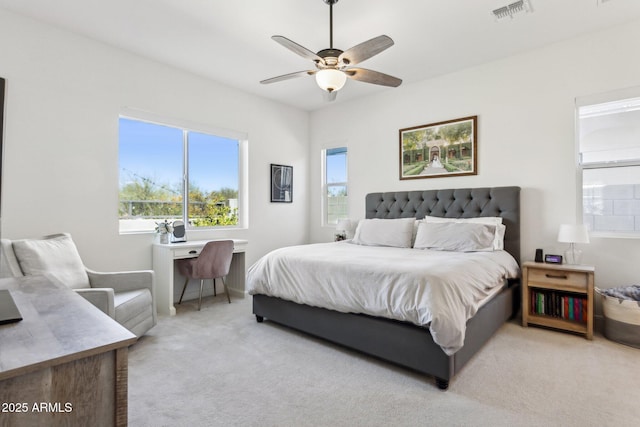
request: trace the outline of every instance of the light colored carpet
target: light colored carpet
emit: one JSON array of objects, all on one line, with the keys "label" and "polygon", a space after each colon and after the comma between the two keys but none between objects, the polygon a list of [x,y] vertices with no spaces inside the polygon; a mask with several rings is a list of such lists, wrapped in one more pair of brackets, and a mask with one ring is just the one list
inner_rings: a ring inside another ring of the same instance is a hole
[{"label": "light colored carpet", "polygon": [[267,321],[259,325],[251,313],[251,299],[235,299],[228,305],[223,295],[204,299],[202,310],[198,313],[195,302],[182,303],[175,318],[161,317],[157,326],[130,348],[129,357],[129,424],[133,426],[410,426],[418,425],[475,426],[637,426],[640,419],[640,350],[614,343],[597,334],[592,341],[569,334],[532,327],[524,329],[514,321],[506,324],[498,332],[451,382],[448,392],[439,390],[430,378],[296,332]]}]

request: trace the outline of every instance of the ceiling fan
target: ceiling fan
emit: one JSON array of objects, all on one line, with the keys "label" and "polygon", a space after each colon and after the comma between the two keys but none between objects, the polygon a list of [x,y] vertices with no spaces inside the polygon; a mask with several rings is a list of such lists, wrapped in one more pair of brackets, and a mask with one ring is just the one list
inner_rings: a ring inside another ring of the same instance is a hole
[{"label": "ceiling fan", "polygon": [[298,77],[315,75],[316,81],[320,88],[324,90],[326,99],[331,102],[336,99],[337,93],[344,85],[347,78],[367,83],[393,87],[397,87],[402,83],[401,79],[380,72],[352,66],[371,58],[394,44],[393,40],[384,34],[364,42],[344,51],[333,47],[333,6],[339,0],[323,0],[330,8],[330,47],[319,51],[315,53],[283,36],[276,35],[272,36],[273,40],[304,58],[314,62],[316,69],[291,73],[263,80],[259,83],[266,84],[273,83]]}]

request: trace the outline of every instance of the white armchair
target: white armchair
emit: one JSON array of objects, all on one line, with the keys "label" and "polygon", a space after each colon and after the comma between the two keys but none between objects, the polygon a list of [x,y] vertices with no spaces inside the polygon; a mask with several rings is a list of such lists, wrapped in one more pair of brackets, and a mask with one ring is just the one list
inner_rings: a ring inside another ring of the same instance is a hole
[{"label": "white armchair", "polygon": [[0,277],[14,277],[43,274],[54,276],[68,287],[73,289],[98,308],[139,337],[156,324],[157,318],[153,270],[105,273],[93,271],[85,267],[69,234],[57,234],[39,239],[7,240],[1,239]]}]

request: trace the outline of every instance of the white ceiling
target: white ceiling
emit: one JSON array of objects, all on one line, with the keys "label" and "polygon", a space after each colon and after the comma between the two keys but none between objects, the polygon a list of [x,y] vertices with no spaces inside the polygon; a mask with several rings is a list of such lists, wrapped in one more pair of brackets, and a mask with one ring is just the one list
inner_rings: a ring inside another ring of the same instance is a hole
[{"label": "white ceiling", "polygon": [[[292,72],[313,69],[312,64],[271,40],[271,35],[282,35],[314,51],[329,47],[329,7],[320,0],[0,0],[0,8],[35,18],[140,55],[184,69],[236,88],[307,110],[322,108],[327,105],[312,76],[265,85],[258,84],[260,80]],[[490,11],[516,0],[340,0],[334,7],[334,46],[343,50],[384,33],[396,41],[394,46],[361,64],[365,68],[376,70],[401,78],[404,85],[533,49],[572,37],[640,19],[640,0],[529,0],[535,12],[497,23]],[[349,80],[334,102],[341,102],[379,92],[398,90]]]}]

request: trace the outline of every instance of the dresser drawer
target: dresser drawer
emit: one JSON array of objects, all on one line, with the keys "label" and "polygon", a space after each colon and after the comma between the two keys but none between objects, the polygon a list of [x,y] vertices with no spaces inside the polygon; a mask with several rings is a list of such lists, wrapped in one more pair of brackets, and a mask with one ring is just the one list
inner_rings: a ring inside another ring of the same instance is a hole
[{"label": "dresser drawer", "polygon": [[528,278],[529,286],[534,286],[537,284],[543,285],[547,284],[549,285],[560,286],[567,289],[571,289],[571,288],[582,291],[587,290],[588,280],[588,274],[584,272],[577,272],[565,270],[558,270],[539,268],[530,268],[528,272]]}]

